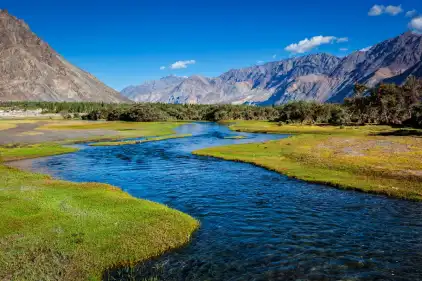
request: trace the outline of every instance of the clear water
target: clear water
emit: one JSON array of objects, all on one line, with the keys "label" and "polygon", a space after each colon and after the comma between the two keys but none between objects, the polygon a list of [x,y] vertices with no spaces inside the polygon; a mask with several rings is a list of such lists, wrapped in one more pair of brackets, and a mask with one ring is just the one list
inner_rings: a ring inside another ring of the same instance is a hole
[{"label": "clear water", "polygon": [[[47,171],[54,176],[71,181],[95,181],[109,183],[120,187],[134,196],[159,202],[188,213],[201,221],[201,227],[189,245],[127,271],[123,269],[111,272],[107,279],[166,280],[362,280],[422,280],[422,204],[350,191],[344,191],[291,179],[284,176],[249,164],[233,162],[191,155],[191,151],[212,146],[263,141],[285,137],[278,135],[237,133],[231,132],[225,127],[210,123],[183,125],[178,133],[192,133],[194,137],[116,147],[95,147],[81,146],[82,150],[72,154],[35,160],[33,164],[36,170]],[[223,139],[230,135],[245,135],[248,139],[236,140]]]}]

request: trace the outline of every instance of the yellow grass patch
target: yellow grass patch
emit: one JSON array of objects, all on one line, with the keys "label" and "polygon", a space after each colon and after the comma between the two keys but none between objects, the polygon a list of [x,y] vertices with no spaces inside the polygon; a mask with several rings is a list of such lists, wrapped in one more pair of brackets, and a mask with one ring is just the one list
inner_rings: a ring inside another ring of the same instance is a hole
[{"label": "yellow grass patch", "polygon": [[26,131],[28,132],[24,132],[17,135],[20,136],[30,136],[41,135],[45,134],[43,132],[35,131]]}]

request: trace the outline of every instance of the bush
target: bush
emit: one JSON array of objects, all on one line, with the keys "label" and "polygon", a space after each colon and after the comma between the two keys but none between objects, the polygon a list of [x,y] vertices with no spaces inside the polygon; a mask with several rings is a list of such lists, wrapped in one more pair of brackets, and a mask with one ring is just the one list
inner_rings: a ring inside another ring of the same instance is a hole
[{"label": "bush", "polygon": [[282,122],[286,124],[297,123],[305,124],[324,123],[337,124],[335,125],[347,123],[349,119],[348,117],[349,115],[347,111],[342,105],[334,104],[327,104],[314,102],[298,101],[294,101],[278,107],[279,117],[277,121]]},{"label": "bush", "polygon": [[165,121],[166,121],[170,119],[168,115],[160,109],[152,107],[153,106],[143,105],[137,105],[133,107],[132,108],[125,111],[120,114],[120,120],[124,121],[141,122]]},{"label": "bush", "polygon": [[372,89],[366,89],[356,90],[357,94],[353,97],[345,100],[345,106],[349,111],[351,115],[352,121],[362,124],[369,123],[394,125],[409,124],[418,124],[418,114],[421,103],[422,93],[422,81],[410,76],[404,85],[400,86],[393,84],[382,84]]},{"label": "bush", "polygon": [[[0,102],[0,106],[5,105],[10,107],[31,108],[38,106],[46,112],[60,109],[60,112],[89,112],[83,119],[92,120],[106,119],[110,121],[118,120],[140,122],[176,120],[218,121],[227,120],[263,120],[279,122],[279,125],[296,123],[307,124],[323,124],[342,125],[350,123],[364,124],[368,123],[397,125],[404,124],[422,128],[422,107],[421,103],[422,93],[422,81],[412,77],[402,86],[391,84],[382,84],[372,89],[358,83],[355,87],[355,96],[345,99],[345,104],[334,104],[303,101],[295,101],[275,107],[265,107],[246,105],[208,105],[186,104],[171,104],[155,103],[133,104],[75,103],[18,102]],[[68,117],[68,113],[63,116]]]},{"label": "bush", "polygon": [[407,120],[403,123],[406,125],[418,128],[422,128],[422,104],[420,104],[418,105],[413,107],[411,113],[412,117]]},{"label": "bush", "polygon": [[108,114],[106,119],[109,121],[116,121],[121,120],[121,117],[122,111],[117,109],[113,109],[115,110],[111,110]]},{"label": "bush", "polygon": [[108,111],[104,109],[102,110],[94,110],[89,113],[88,114],[83,116],[82,119],[87,120],[92,120],[96,121],[97,120],[106,119],[108,115]]},{"label": "bush", "polygon": [[344,125],[350,122],[350,115],[348,111],[344,107],[338,106],[334,106],[336,107],[332,107],[330,114],[330,118],[328,121],[329,124],[336,125]]},{"label": "bush", "polygon": [[62,117],[62,118],[67,120],[72,119],[72,115],[70,114],[68,113],[70,112],[65,111],[61,111],[60,114]]}]

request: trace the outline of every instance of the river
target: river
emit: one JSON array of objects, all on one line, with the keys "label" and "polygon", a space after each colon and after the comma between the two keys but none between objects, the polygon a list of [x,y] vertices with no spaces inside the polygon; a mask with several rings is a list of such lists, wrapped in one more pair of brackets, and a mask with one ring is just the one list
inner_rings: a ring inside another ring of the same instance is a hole
[{"label": "river", "polygon": [[[191,155],[191,151],[207,147],[252,142],[259,142],[287,137],[282,135],[238,133],[231,132],[227,127],[212,123],[194,123],[177,128],[178,133],[192,133],[192,137],[133,145],[109,147],[92,147],[80,145],[82,149],[76,153],[32,160],[32,170],[46,172],[58,178],[77,182],[92,181],[103,182],[118,186],[133,196],[159,202],[189,214],[201,221],[201,227],[189,245],[132,269],[129,274],[139,280],[348,280],[422,280],[422,204],[351,191],[345,191],[292,179],[280,174],[249,164]],[[109,280],[128,278],[125,269],[110,273]],[[236,140],[223,138],[241,134],[247,139]]]}]

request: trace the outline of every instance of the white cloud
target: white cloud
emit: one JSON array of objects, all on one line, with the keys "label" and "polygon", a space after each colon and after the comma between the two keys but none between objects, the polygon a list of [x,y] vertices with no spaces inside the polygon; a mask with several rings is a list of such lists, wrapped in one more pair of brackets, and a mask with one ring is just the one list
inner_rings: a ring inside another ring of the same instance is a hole
[{"label": "white cloud", "polygon": [[368,15],[371,16],[378,16],[384,13],[385,9],[385,6],[381,5],[375,5],[369,10]]},{"label": "white cloud", "polygon": [[278,56],[275,54],[271,57],[274,59]]},{"label": "white cloud", "polygon": [[405,15],[407,17],[413,18],[413,17],[417,15],[417,10],[413,9],[414,10],[407,11]]},{"label": "white cloud", "polygon": [[422,33],[422,16],[418,16],[418,17],[413,18],[409,24],[409,28],[419,33]]},{"label": "white cloud", "polygon": [[165,70],[167,68],[165,66],[161,66],[160,69],[161,70]]},{"label": "white cloud", "polygon": [[172,69],[184,69],[188,67],[188,65],[193,64],[197,63],[196,62],[195,60],[188,60],[184,61],[178,61],[174,63],[169,67]]},{"label": "white cloud", "polygon": [[339,50],[344,52],[350,50],[347,48],[340,48]]},{"label": "white cloud", "polygon": [[390,5],[386,6],[382,5],[375,5],[369,10],[368,15],[371,16],[379,16],[383,14],[388,14],[394,16],[395,16],[403,12],[401,5],[396,6]]},{"label": "white cloud", "polygon": [[259,65],[264,63],[264,61],[260,60],[256,61],[256,65],[257,63]]},{"label": "white cloud", "polygon": [[296,54],[300,54],[305,53],[321,45],[325,44],[336,43],[345,42],[349,39],[345,37],[338,38],[334,36],[315,36],[311,38],[310,39],[306,38],[305,39],[300,41],[301,42],[291,44],[284,49],[287,51]]},{"label": "white cloud", "polygon": [[349,38],[347,37],[340,37],[342,38],[337,38],[336,41],[338,43],[342,43],[350,41],[349,40]]},{"label": "white cloud", "polygon": [[386,13],[393,16],[397,15],[403,12],[403,10],[401,6],[402,5],[396,6],[394,6],[390,5],[385,8],[385,13]]}]

